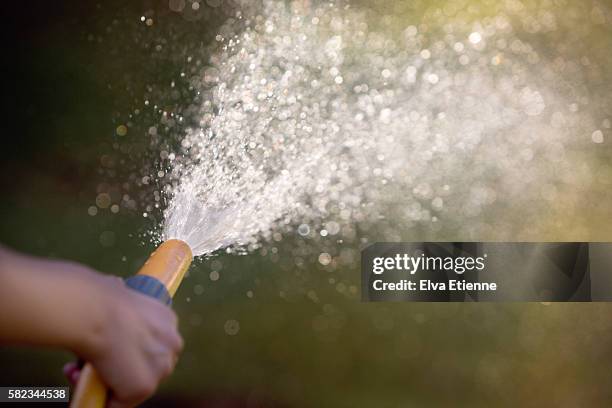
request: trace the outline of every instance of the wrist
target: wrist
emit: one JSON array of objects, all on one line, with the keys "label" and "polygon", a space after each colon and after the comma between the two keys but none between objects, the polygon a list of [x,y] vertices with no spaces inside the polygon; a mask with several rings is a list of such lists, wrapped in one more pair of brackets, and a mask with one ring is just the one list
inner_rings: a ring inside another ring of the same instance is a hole
[{"label": "wrist", "polygon": [[109,336],[113,335],[109,331],[115,310],[118,307],[112,298],[112,293],[122,284],[121,280],[113,276],[101,275],[97,273],[92,273],[92,278],[82,296],[82,312],[83,323],[75,338],[73,349],[72,351],[80,357],[88,361],[95,361],[101,356],[105,354],[107,346],[110,341]]}]

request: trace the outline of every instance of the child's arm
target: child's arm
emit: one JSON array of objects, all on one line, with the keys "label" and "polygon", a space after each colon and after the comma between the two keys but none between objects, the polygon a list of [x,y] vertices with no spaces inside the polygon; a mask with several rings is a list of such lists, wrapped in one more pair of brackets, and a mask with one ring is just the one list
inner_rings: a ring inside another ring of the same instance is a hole
[{"label": "child's arm", "polygon": [[173,370],[178,353],[182,347],[182,340],[178,334],[176,316],[170,309],[154,300],[126,288],[120,279],[99,274],[81,264],[25,257],[0,246],[0,341],[14,343],[66,348],[93,364],[103,380],[113,392],[109,406],[115,407],[132,406],[140,402],[153,393],[159,381]]}]

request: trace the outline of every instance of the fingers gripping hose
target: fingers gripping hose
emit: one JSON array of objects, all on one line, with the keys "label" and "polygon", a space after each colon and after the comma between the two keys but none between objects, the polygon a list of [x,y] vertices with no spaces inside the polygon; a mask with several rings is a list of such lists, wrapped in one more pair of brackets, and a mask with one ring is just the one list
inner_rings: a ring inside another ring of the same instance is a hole
[{"label": "fingers gripping hose", "polygon": [[[173,239],[164,242],[154,251],[137,274],[127,279],[125,284],[132,289],[157,299],[163,303],[169,305],[191,263],[193,256],[190,248],[184,241]],[[72,408],[103,408],[106,404],[108,390],[91,365],[87,363],[81,372],[70,406]]]}]

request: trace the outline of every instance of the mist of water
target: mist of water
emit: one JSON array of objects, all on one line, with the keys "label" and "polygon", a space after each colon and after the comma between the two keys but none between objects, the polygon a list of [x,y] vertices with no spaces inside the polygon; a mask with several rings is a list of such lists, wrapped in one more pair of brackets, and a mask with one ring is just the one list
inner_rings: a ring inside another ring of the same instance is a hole
[{"label": "mist of water", "polygon": [[384,239],[400,239],[401,231],[419,226],[435,231],[444,228],[461,232],[466,239],[490,229],[512,230],[509,219],[495,213],[519,211],[522,218],[538,217],[561,203],[564,191],[588,191],[595,167],[578,160],[578,153],[598,148],[611,135],[607,94],[589,89],[595,75],[605,76],[605,67],[583,60],[576,47],[587,40],[589,33],[574,29],[580,22],[601,27],[611,22],[606,10],[586,7],[571,10],[539,5],[534,9],[515,2],[502,2],[493,10],[434,10],[409,19],[380,15],[368,9],[337,4],[307,5],[303,2],[266,1],[262,6],[241,10],[223,26],[218,37],[219,48],[193,84],[200,94],[184,120],[189,123],[182,145],[183,159],[176,159],[173,171],[178,181],[164,216],[163,238],[183,238],[198,256],[229,246],[255,247],[278,230],[308,235],[315,226],[324,234],[344,239],[356,238],[355,225],[385,225]]}]

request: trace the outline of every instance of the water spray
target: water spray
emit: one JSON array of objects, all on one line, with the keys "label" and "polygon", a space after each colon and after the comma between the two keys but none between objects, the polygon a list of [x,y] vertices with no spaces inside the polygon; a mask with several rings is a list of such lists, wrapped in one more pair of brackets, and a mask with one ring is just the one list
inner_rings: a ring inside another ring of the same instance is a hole
[{"label": "water spray", "polygon": [[[153,252],[137,274],[126,280],[127,287],[158,300],[163,303],[169,305],[193,259],[192,250],[183,240],[171,239],[164,242]],[[70,407],[75,408],[104,408],[106,404],[108,390],[90,363],[86,363],[81,373]]]}]

